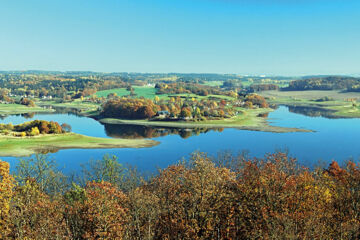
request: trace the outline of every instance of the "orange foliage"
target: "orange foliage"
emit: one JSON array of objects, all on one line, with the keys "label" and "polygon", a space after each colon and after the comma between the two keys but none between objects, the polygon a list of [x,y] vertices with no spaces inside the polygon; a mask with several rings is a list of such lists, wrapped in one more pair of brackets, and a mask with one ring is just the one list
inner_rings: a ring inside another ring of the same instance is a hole
[{"label": "orange foliage", "polygon": [[[83,189],[77,185],[63,195],[51,197],[40,191],[35,180],[28,180],[24,186],[18,186],[11,195],[11,177],[7,177],[9,185],[0,184],[1,187],[8,186],[7,190],[1,191],[0,195],[4,200],[0,204],[9,203],[11,196],[10,212],[3,211],[0,220],[7,225],[0,225],[3,233],[6,226],[8,239],[171,239],[359,239],[360,227],[360,167],[352,162],[341,168],[335,161],[326,169],[317,169],[311,170],[298,166],[297,161],[284,153],[267,154],[263,159],[249,159],[241,155],[231,155],[216,162],[203,153],[194,153],[189,161],[177,164],[160,171],[158,175],[147,181],[134,181],[139,183],[123,191],[107,182],[89,182]],[[3,177],[8,175],[8,166],[0,163]],[[123,183],[128,187],[130,182]]]},{"label": "orange foliage", "polygon": [[4,239],[7,234],[8,234],[10,225],[9,218],[10,201],[12,197],[13,180],[12,176],[9,173],[9,164],[6,162],[0,161],[0,239]]}]

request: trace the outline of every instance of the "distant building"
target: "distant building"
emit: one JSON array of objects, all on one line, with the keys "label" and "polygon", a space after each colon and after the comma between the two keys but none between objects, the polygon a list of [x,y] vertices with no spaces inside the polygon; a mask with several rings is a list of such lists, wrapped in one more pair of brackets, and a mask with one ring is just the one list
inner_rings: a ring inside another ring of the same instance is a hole
[{"label": "distant building", "polygon": [[161,117],[166,117],[170,116],[170,113],[167,111],[158,111],[156,114],[156,116]]},{"label": "distant building", "polygon": [[52,96],[43,96],[42,99],[52,99]]}]

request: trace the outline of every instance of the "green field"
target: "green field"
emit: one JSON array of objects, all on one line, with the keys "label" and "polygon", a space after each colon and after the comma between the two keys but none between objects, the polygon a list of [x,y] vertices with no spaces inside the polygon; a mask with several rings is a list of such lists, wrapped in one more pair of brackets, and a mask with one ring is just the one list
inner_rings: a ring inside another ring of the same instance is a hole
[{"label": "green field", "polygon": [[270,98],[274,97],[275,98],[287,98],[300,99],[311,100],[318,99],[324,97],[329,97],[334,99],[335,100],[340,101],[344,101],[345,99],[352,98],[359,98],[360,100],[360,93],[354,92],[345,92],[337,90],[330,91],[310,90],[308,91],[267,91],[259,92],[258,94],[262,95],[262,96]]},{"label": "green field", "polygon": [[13,114],[19,114],[37,112],[53,112],[54,110],[42,108],[43,107],[28,107],[23,105],[17,104],[0,104],[0,114],[6,115]]},{"label": "green field", "polygon": [[204,85],[205,85],[213,87],[221,86],[223,83],[223,81],[205,81]]},{"label": "green field", "polygon": [[153,126],[164,127],[187,128],[235,128],[245,130],[249,130],[271,132],[285,133],[286,132],[308,132],[311,130],[307,130],[295,128],[289,128],[273,126],[269,125],[265,118],[259,117],[258,115],[270,112],[273,109],[243,109],[242,113],[234,117],[226,119],[218,120],[211,120],[198,122],[186,121],[159,121],[137,120],[131,120],[115,119],[109,118],[101,119],[100,122],[110,124],[121,124],[134,125]]},{"label": "green field", "polygon": [[90,115],[95,112],[97,112],[98,109],[100,105],[95,103],[90,102],[82,101],[79,99],[78,99],[71,102],[60,103],[53,101],[39,102],[36,104],[43,106],[47,106],[58,107],[62,108],[75,109],[79,110],[82,115]]},{"label": "green field", "polygon": [[35,153],[41,153],[51,151],[57,151],[63,149],[93,149],[128,148],[136,148],[151,147],[157,145],[158,142],[151,140],[143,140],[139,139],[135,140],[124,139],[96,138],[73,133],[67,133],[69,134],[49,135],[43,135],[32,137],[24,137],[0,136],[0,156],[5,157],[9,156],[16,157],[30,156]]},{"label": "green field", "polygon": [[158,95],[160,99],[169,99],[171,97],[177,97],[177,96],[185,98],[194,98],[200,100],[204,99],[213,98],[229,100],[234,100],[234,98],[229,96],[223,95],[213,95],[201,96],[194,94],[171,94],[167,95],[163,94],[165,95]]},{"label": "green field", "polygon": [[[156,95],[156,91],[158,91],[153,87],[139,87],[135,86],[134,89],[135,93],[137,93],[137,97],[143,97],[148,99],[152,99],[152,100],[157,96],[161,99],[167,100],[172,96],[177,97],[175,96],[194,98],[192,97],[199,99],[203,99],[211,97],[216,97],[214,98],[232,100],[235,98],[223,95],[215,95],[201,96],[194,94],[166,94]],[[96,93],[96,96],[101,97],[107,97],[107,95],[111,93],[115,93],[119,96],[125,96],[130,94],[131,93],[124,88],[118,88],[116,89],[112,89],[108,90],[100,91]]]},{"label": "green field", "polygon": [[[154,87],[144,86],[134,86],[134,92],[138,95],[135,97],[142,97],[150,99],[154,99],[154,98],[156,94],[156,90]],[[125,96],[130,94],[130,91],[127,91],[126,88],[117,88],[115,89],[105,90],[97,92],[96,95],[96,96],[101,97],[105,97],[105,98],[111,93],[115,93],[119,96]]]}]

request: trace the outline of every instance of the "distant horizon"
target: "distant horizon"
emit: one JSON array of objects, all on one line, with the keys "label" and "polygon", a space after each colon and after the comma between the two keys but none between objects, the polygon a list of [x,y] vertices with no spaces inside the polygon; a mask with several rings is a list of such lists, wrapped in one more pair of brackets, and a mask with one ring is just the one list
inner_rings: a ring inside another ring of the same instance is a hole
[{"label": "distant horizon", "polygon": [[226,75],[250,76],[263,77],[293,77],[316,76],[347,76],[351,77],[360,76],[360,73],[336,74],[321,74],[323,73],[317,74],[310,73],[308,74],[291,75],[281,74],[273,74],[259,73],[261,74],[253,73],[236,73],[206,72],[158,72],[124,71],[105,71],[83,70],[51,70],[33,69],[11,70],[6,70],[0,69],[0,73],[3,72],[57,72],[61,73],[74,72],[79,72],[77,73],[84,72],[97,73],[110,74],[117,73],[140,74],[199,74],[199,75],[203,74]]}]

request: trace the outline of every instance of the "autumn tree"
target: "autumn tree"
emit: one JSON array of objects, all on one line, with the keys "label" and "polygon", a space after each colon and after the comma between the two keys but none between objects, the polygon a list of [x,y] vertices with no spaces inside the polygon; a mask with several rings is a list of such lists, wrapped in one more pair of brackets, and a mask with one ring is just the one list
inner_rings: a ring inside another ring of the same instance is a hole
[{"label": "autumn tree", "polygon": [[[72,199],[71,206],[68,212],[67,217],[68,219],[72,218],[78,221],[72,223],[78,226],[77,230],[81,230],[83,234],[82,233],[81,239],[123,239],[126,231],[125,227],[127,222],[127,214],[128,210],[126,206],[128,199],[122,192],[118,190],[109,183],[105,182],[91,182],[87,184],[84,193],[80,193],[80,198]],[[81,198],[81,194],[85,195]]]},{"label": "autumn tree", "polygon": [[72,130],[72,129],[71,125],[67,124],[68,123],[64,123],[60,125],[62,126],[61,127],[63,131],[67,132],[71,132]]},{"label": "autumn tree", "polygon": [[110,183],[115,186],[121,186],[122,184],[125,172],[125,168],[119,163],[118,159],[115,155],[109,156],[111,155],[104,155],[102,159],[94,160],[90,160],[86,165],[82,165],[82,171],[84,178],[83,182],[89,182],[94,181],[98,182],[105,181]]},{"label": "autumn tree", "polygon": [[13,189],[14,185],[12,176],[9,173],[9,167],[10,169],[9,163],[0,160],[0,239],[5,239],[10,230],[10,225],[12,224],[11,219],[9,219],[10,202],[13,194]]},{"label": "autumn tree", "polygon": [[192,117],[191,111],[187,108],[182,108],[181,112],[180,113],[180,117],[184,118],[188,118]]},{"label": "autumn tree", "polygon": [[16,180],[20,186],[26,185],[27,181],[30,179],[36,183],[36,187],[39,191],[44,192],[52,196],[61,193],[63,193],[67,186],[67,179],[65,175],[59,170],[55,161],[47,155],[39,154],[31,157],[25,158],[20,158],[18,164],[16,165],[14,174]]},{"label": "autumn tree", "polygon": [[58,199],[51,199],[48,195],[42,192],[35,180],[30,178],[26,181],[24,185],[18,186],[16,187],[11,205],[10,215],[12,226],[7,239],[70,239],[67,233],[68,231],[63,216],[63,203],[62,205]]}]

